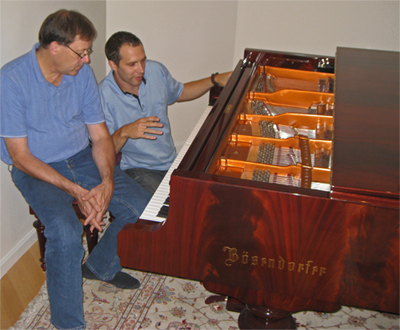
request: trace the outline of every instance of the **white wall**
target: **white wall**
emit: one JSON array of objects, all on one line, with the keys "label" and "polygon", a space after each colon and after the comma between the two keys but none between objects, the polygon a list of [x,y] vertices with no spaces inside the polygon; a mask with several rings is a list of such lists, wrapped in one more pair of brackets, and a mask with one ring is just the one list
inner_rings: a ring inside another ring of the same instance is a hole
[{"label": "white wall", "polygon": [[[236,23],[236,2],[168,1],[109,1],[106,7],[105,2],[93,1],[5,1],[1,0],[1,47],[1,65],[30,50],[37,37],[38,30],[44,18],[50,13],[61,8],[76,9],[89,17],[97,28],[99,35],[94,45],[95,52],[92,56],[92,62],[98,81],[102,80],[108,70],[104,53],[105,40],[113,33],[119,30],[133,31],[143,40],[148,57],[159,60],[165,64],[179,81],[187,81],[205,77],[216,71],[229,71],[233,60],[234,34]],[[36,238],[32,228],[33,217],[28,214],[28,207],[12,183],[6,166],[1,162],[1,274],[4,275],[11,266],[31,245]],[[192,103],[174,105],[171,115],[178,148],[183,144],[195,123],[208,102],[208,95]],[[174,111],[179,107],[185,111]]]},{"label": "white wall", "polygon": [[238,1],[238,14],[235,38],[236,39],[234,58],[238,58],[243,55],[244,48],[254,48],[334,56],[338,46],[399,51],[399,1],[318,1]]},{"label": "white wall", "polygon": [[[38,41],[38,32],[43,21],[49,14],[59,9],[76,9],[93,21],[98,33],[98,37],[94,43],[94,52],[92,56],[92,66],[98,80],[104,79],[105,73],[105,58],[102,50],[105,42],[105,27],[106,5],[105,1],[2,1],[0,2],[1,18],[1,43],[0,62],[1,66],[13,59],[31,50],[34,43]],[[0,242],[0,271],[2,277],[8,270],[36,240],[36,233],[32,226],[34,219],[29,213],[27,204],[12,182],[6,165],[0,161]]]},{"label": "white wall", "polygon": [[[214,72],[223,72],[232,70],[233,56],[237,10],[237,3],[233,1],[107,1],[107,38],[117,31],[128,31],[137,35],[142,41],[148,58],[162,62],[176,79],[182,82],[186,82],[210,76]],[[174,142],[178,150],[183,144],[208,103],[208,94],[193,102],[175,104],[169,108],[169,115]]]},{"label": "white wall", "polygon": [[[163,62],[177,79],[184,82],[204,77],[216,71],[222,72],[232,69],[243,55],[245,47],[327,55],[334,55],[337,46],[344,46],[399,51],[399,1],[393,1],[168,1],[116,1],[112,0],[104,1],[1,1],[1,65],[30,50],[37,37],[37,33],[41,23],[48,14],[60,8],[78,9],[92,20],[100,34],[94,45],[95,52],[92,57],[93,65],[98,80],[102,79],[108,69],[104,57],[103,46],[107,37],[119,30],[127,30],[137,34],[144,44],[147,56]],[[12,183],[6,167],[2,162],[0,166],[1,174],[0,227],[1,235],[1,276],[27,250],[36,238],[32,228],[33,217],[28,214],[28,207]],[[179,150],[207,103],[208,95],[196,101],[174,105],[169,109],[174,140]]]}]

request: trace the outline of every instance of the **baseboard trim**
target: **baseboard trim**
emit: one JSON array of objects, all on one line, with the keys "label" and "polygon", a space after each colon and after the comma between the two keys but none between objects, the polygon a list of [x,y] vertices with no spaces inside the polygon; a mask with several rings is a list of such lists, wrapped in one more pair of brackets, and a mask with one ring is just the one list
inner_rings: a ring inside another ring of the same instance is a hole
[{"label": "baseboard trim", "polygon": [[31,247],[37,240],[36,230],[33,227],[18,243],[18,244],[11,249],[0,261],[0,275],[1,279],[8,271]]}]

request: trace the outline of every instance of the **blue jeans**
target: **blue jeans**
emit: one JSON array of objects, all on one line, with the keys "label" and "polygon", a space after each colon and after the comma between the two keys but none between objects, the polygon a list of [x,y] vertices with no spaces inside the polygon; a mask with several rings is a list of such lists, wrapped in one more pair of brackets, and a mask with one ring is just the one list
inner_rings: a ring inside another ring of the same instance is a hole
[{"label": "blue jeans", "polygon": [[[72,207],[73,197],[55,186],[40,180],[36,179],[13,167],[11,174],[14,183],[45,227],[46,247],[45,253],[47,285],[51,314],[51,321],[57,329],[85,329],[85,325],[83,313],[83,301],[81,264],[84,252],[81,242],[83,228]],[[86,262],[90,270],[99,278],[103,280],[110,280],[122,269],[117,252],[117,234],[126,223],[135,223],[150,199],[150,195],[116,166],[114,177],[115,189],[108,209],[116,219],[109,226],[98,244],[93,250]],[[61,174],[70,180],[89,190],[101,183],[101,179],[92,157],[91,149],[87,148],[64,161],[48,164]]]},{"label": "blue jeans", "polygon": [[126,170],[125,169],[125,173],[135,180],[139,185],[152,195],[154,194],[165,175],[168,171],[152,170],[141,168],[131,168]]}]

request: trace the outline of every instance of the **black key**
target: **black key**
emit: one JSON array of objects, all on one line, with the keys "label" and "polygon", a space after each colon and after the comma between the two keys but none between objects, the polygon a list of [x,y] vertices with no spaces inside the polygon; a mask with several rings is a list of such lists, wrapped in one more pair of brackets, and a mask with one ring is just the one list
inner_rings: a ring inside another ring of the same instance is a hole
[{"label": "black key", "polygon": [[163,205],[160,210],[158,214],[156,215],[159,217],[163,218],[167,218],[168,216],[169,207],[165,205]]}]

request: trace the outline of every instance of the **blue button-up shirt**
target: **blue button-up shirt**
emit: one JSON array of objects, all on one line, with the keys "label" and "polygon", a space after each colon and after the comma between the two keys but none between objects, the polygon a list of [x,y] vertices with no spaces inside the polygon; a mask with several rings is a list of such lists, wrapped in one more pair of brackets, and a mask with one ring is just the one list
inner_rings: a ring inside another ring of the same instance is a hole
[{"label": "blue button-up shirt", "polygon": [[88,133],[86,125],[104,122],[104,116],[102,111],[96,82],[91,68],[86,63],[75,76],[64,75],[58,88],[46,80],[39,66],[36,55],[37,43],[30,52],[6,64],[1,70],[1,123],[0,127],[1,147],[1,159],[7,164],[13,164],[4,143],[4,138],[14,138],[27,137],[29,149],[34,156],[46,163],[61,161],[81,151],[88,145]]},{"label": "blue button-up shirt", "polygon": [[129,139],[121,150],[122,156],[120,165],[123,170],[131,168],[143,168],[155,170],[168,170],[176,156],[175,146],[172,139],[169,121],[167,114],[167,109],[168,105],[173,104],[180,96],[183,90],[183,84],[174,79],[164,65],[156,61],[146,60],[144,79],[139,88],[139,95],[136,97],[128,93],[124,93],[115,81],[112,70],[108,75],[99,85],[101,101],[108,128],[111,135],[121,127],[144,117],[154,116],[158,116],[164,125],[162,129],[163,135],[157,135],[157,140],[137,139]]}]

